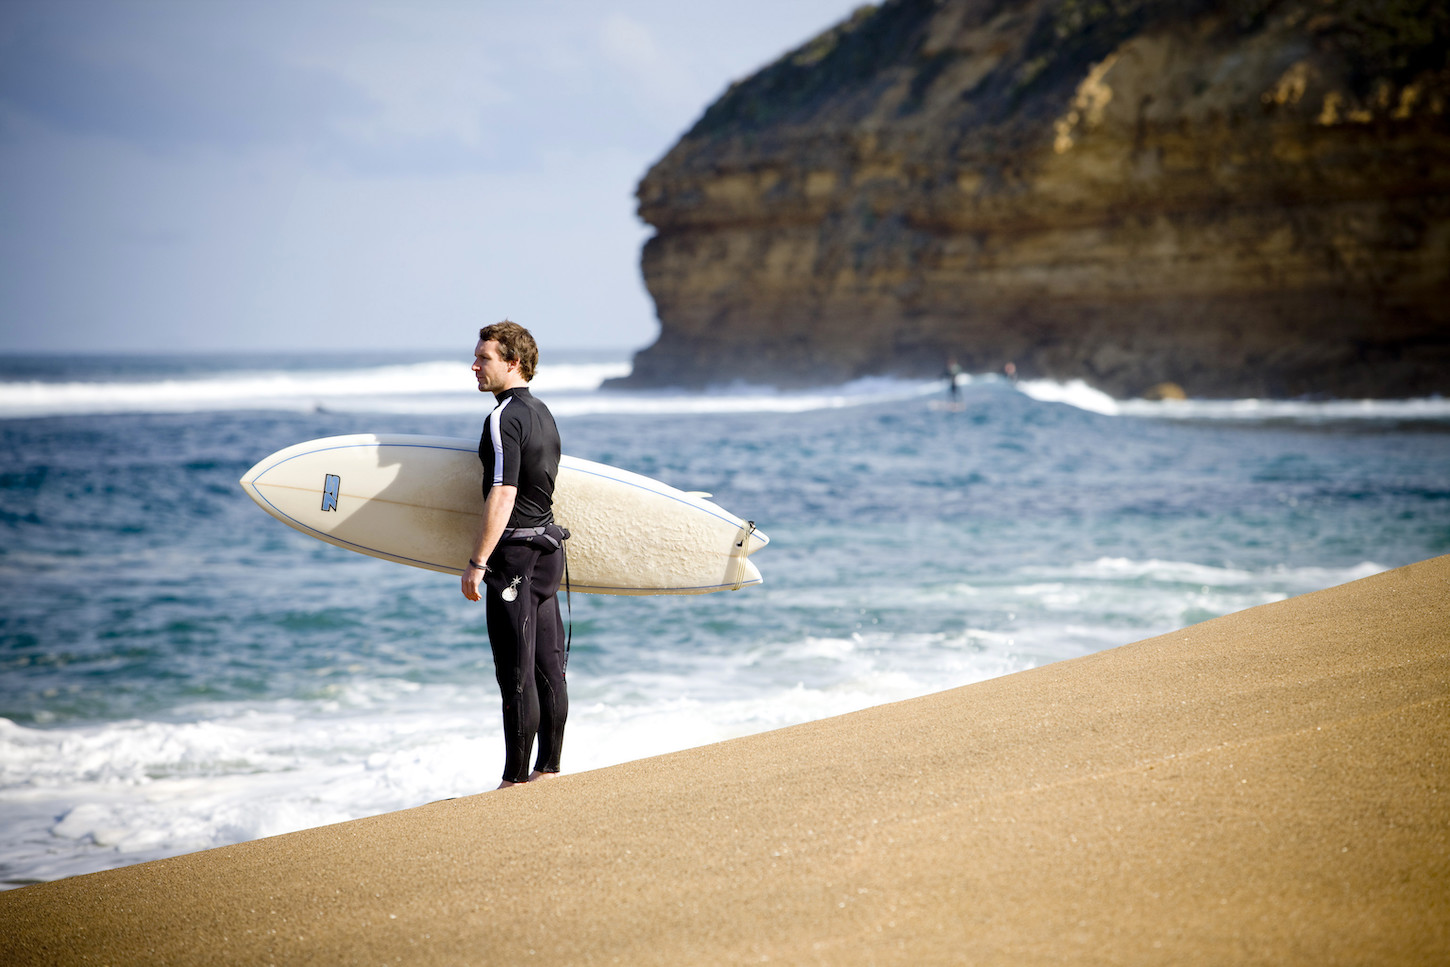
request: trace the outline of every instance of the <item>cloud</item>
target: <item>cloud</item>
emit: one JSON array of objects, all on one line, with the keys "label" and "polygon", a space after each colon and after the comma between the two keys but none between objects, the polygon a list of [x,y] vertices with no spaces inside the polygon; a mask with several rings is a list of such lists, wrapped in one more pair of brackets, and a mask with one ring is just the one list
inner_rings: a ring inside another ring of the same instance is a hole
[{"label": "cloud", "polygon": [[722,8],[660,0],[557,0],[535,5],[487,0],[3,0],[0,4],[0,303],[0,350],[59,349],[358,348],[448,345],[482,315],[523,317],[542,334],[578,345],[644,345],[655,331],[654,312],[640,281],[639,251],[648,229],[635,218],[632,194],[640,177],[730,81],[848,14],[851,0],[743,0]]},{"label": "cloud", "polygon": [[485,123],[488,112],[518,99],[507,76],[510,66],[493,51],[497,43],[483,8],[359,6],[345,14],[327,37],[312,37],[293,46],[292,61],[322,71],[365,93],[374,110],[338,119],[331,132],[340,148],[371,160],[456,157],[466,159],[470,168],[504,155],[502,134]]},{"label": "cloud", "polygon": [[660,52],[652,31],[645,25],[623,14],[616,12],[610,14],[602,25],[600,43],[605,54],[616,63],[626,67],[638,64],[653,65],[661,60]]},{"label": "cloud", "polygon": [[378,109],[362,90],[337,76],[285,62],[261,46],[231,41],[223,23],[198,22],[194,17],[160,18],[156,7],[116,8],[100,5],[75,8],[96,13],[96,20],[66,16],[52,21],[29,17],[12,26],[0,52],[0,101],[14,112],[64,132],[109,138],[159,151],[194,146],[231,150],[253,146],[304,142],[350,118],[371,114]]},{"label": "cloud", "polygon": [[627,78],[635,97],[651,104],[664,104],[686,109],[697,106],[701,96],[702,78],[690,70],[678,54],[662,46],[655,33],[649,26],[624,14],[616,12],[606,17],[599,29],[599,48],[608,64]]},{"label": "cloud", "polygon": [[183,4],[135,0],[102,4],[39,4],[16,0],[17,15],[0,29],[0,112],[67,134],[108,139],[150,151],[255,152],[291,149],[301,162],[370,175],[446,175],[487,168],[492,161],[512,166],[510,111],[531,96],[530,70],[507,33],[497,32],[498,18],[482,8],[437,4],[412,7],[317,0],[289,5],[271,2]]}]

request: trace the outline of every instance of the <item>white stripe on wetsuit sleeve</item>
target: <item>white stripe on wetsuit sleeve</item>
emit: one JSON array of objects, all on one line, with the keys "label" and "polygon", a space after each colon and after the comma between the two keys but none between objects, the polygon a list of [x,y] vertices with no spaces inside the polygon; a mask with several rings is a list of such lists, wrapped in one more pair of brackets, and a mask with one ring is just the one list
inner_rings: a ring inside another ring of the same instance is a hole
[{"label": "white stripe on wetsuit sleeve", "polygon": [[501,486],[504,479],[503,452],[504,454],[500,428],[502,412],[512,399],[505,399],[491,413],[489,419],[489,428],[494,454],[494,470],[492,486]]}]

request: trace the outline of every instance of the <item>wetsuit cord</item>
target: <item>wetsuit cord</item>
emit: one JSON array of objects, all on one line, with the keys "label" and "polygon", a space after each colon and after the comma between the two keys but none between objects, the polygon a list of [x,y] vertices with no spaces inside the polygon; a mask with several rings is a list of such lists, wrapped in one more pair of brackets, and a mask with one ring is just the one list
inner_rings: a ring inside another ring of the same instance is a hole
[{"label": "wetsuit cord", "polygon": [[566,625],[566,664],[572,641],[572,596],[569,577],[567,551],[564,541],[560,543],[560,553],[564,553],[564,585],[566,593],[566,603],[568,614]]}]

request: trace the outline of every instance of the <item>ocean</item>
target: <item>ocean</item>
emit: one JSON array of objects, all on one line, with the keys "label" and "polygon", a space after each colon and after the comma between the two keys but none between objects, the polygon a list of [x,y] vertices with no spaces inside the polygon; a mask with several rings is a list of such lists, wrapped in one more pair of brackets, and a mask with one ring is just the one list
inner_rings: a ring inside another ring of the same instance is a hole
[{"label": "ocean", "polygon": [[[573,596],[566,772],[578,772],[926,694],[1136,641],[1217,616],[1450,552],[1450,401],[1115,401],[1082,385],[971,377],[950,409],[941,382],[878,379],[798,393],[741,385],[706,393],[604,391],[601,381],[629,371],[626,352],[547,352],[533,389],[556,413],[567,453],[654,476],[756,521],[772,543],[753,558],[766,578],[762,587],[696,597]],[[310,539],[270,519],[245,496],[236,481],[257,460],[293,442],[347,432],[402,432],[476,437],[487,407],[462,353],[0,359],[0,884],[11,887],[213,847],[493,789],[503,765],[498,701],[481,606],[464,601],[453,577],[363,557]]]}]

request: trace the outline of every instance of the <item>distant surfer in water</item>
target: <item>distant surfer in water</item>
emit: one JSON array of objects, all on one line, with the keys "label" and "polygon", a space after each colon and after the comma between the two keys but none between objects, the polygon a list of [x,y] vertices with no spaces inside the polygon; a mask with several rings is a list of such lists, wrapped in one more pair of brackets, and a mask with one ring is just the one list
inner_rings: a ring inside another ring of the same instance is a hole
[{"label": "distant surfer in water", "polygon": [[943,376],[947,383],[949,401],[954,404],[960,403],[960,386],[962,374],[962,368],[954,357],[950,357]]},{"label": "distant surfer in water", "polygon": [[[472,366],[480,392],[492,393],[497,401],[484,426],[479,445],[485,506],[472,556],[462,578],[462,593],[469,601],[485,600],[488,631],[502,700],[506,756],[501,788],[557,774],[568,707],[565,677],[567,649],[557,596],[564,570],[566,532],[554,522],[552,504],[561,451],[560,438],[551,412],[528,390],[538,359],[537,343],[526,328],[507,320],[480,329]],[[538,753],[532,774],[527,763],[537,735]]]}]

